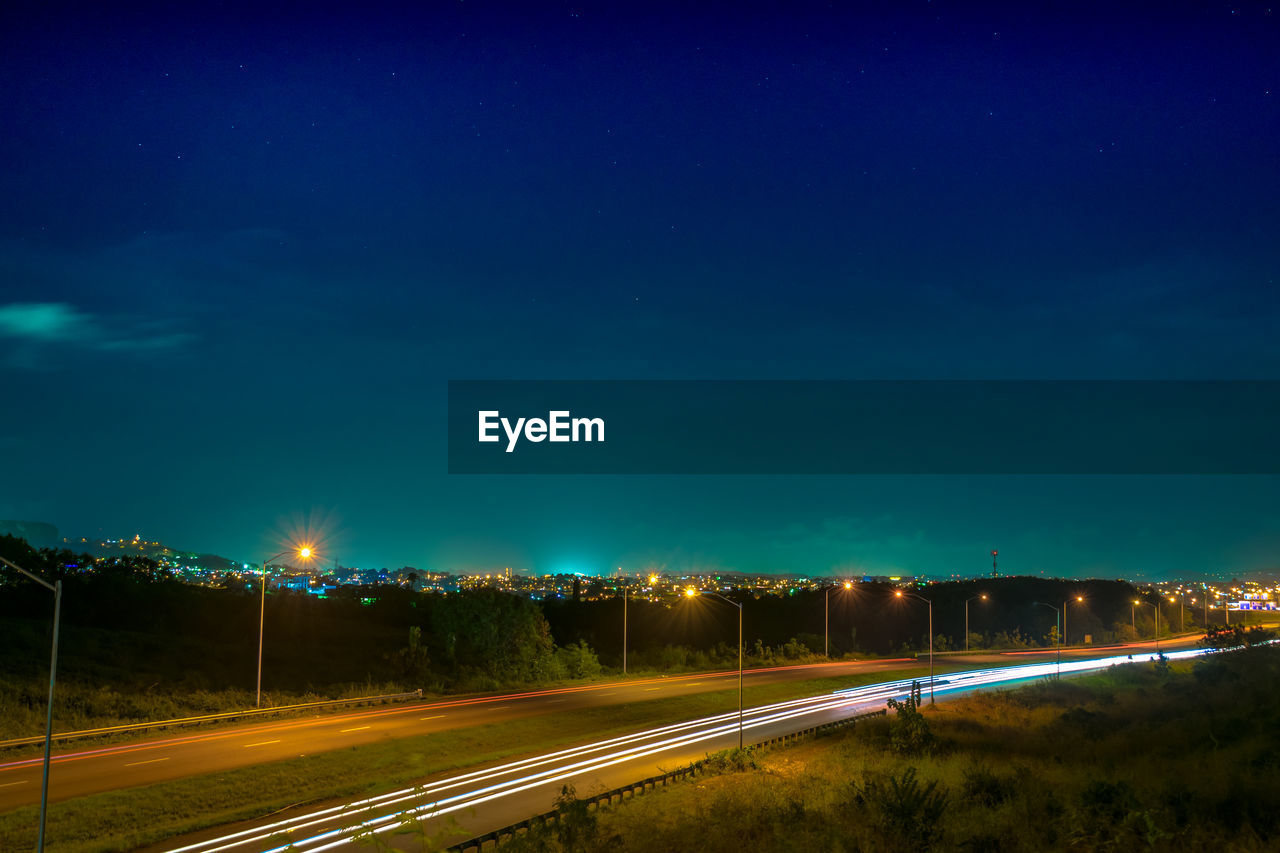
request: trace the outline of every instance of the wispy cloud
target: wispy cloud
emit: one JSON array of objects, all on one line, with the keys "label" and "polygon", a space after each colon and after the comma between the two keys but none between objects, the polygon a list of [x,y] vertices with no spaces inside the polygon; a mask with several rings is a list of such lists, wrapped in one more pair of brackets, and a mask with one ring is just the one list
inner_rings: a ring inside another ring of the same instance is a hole
[{"label": "wispy cloud", "polygon": [[[138,321],[93,315],[65,302],[31,302],[0,305],[0,338],[27,347],[48,347],[71,348],[101,352],[144,351],[174,348],[188,343],[193,336],[156,321]],[[35,366],[31,353],[27,351],[17,358],[10,359],[10,363],[22,366]]]}]

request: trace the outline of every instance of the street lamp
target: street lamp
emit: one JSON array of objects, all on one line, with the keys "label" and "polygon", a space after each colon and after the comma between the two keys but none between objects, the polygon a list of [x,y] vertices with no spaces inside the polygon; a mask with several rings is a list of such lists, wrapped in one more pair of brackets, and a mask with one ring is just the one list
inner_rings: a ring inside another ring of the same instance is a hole
[{"label": "street lamp", "polygon": [[49,691],[46,715],[46,727],[43,762],[41,803],[40,808],[37,850],[42,852],[44,848],[48,793],[48,785],[51,755],[51,741],[54,692],[56,677],[60,616],[60,606],[62,594],[62,582],[58,580],[51,584],[0,556],[1,562],[54,593],[54,609]]},{"label": "street lamp", "polygon": [[264,561],[262,565],[262,588],[261,593],[258,660],[256,696],[256,706],[261,709],[261,691],[264,625],[265,617],[265,596],[267,584],[267,569],[270,562],[285,556],[296,553],[298,557],[304,560],[309,560],[313,553],[309,546],[303,546],[296,549],[286,550]]},{"label": "street lamp", "polygon": [[[929,656],[930,666],[930,703],[935,705],[934,698],[934,667],[933,646],[934,642],[932,626],[932,601],[915,593],[907,592],[905,595],[916,598],[927,603],[928,607]],[[901,599],[904,595],[903,590],[897,590],[894,595]]]},{"label": "street lamp", "polygon": [[[829,594],[832,588],[831,586],[827,586],[825,590],[824,603],[824,656],[829,657]],[[852,582],[848,581],[843,581],[843,589],[847,591],[852,589]]]},{"label": "street lamp", "polygon": [[[1056,639],[1056,661],[1057,677],[1060,678],[1060,668],[1062,637],[1060,630]],[[1062,611],[1056,606],[1040,602],[1033,602],[1033,606],[1044,606],[1054,610],[1058,620],[1058,625],[1061,625],[1061,618],[1067,604],[1064,602]]]},{"label": "street lamp", "polygon": [[[1062,611],[1062,620],[1063,638],[1064,644],[1066,639],[1066,627],[1067,609],[1068,601],[1064,601]],[[1084,603],[1084,598],[1080,595],[1076,595],[1075,600],[1079,603]]]},{"label": "street lamp", "polygon": [[[624,574],[623,579],[624,606],[623,609],[623,638],[622,661],[623,676],[627,675],[627,645],[628,641],[627,634],[627,609],[628,589],[625,576]],[[621,573],[621,566],[619,570]]]},{"label": "street lamp", "polygon": [[1157,653],[1159,650],[1159,609],[1157,604],[1150,602],[1136,600],[1133,602],[1135,606],[1140,606],[1144,605],[1148,606],[1152,606],[1155,613],[1155,640]]},{"label": "street lamp", "polygon": [[1185,633],[1185,594],[1180,591],[1179,594],[1179,600],[1176,601],[1172,596],[1169,599],[1170,603],[1180,603],[1180,633]]},{"label": "street lamp", "polygon": [[984,593],[979,595],[971,597],[965,601],[965,649],[966,655],[969,651],[969,610],[968,606],[970,601],[978,599],[987,600],[988,596]]},{"label": "street lamp", "polygon": [[732,600],[718,592],[712,591],[701,591],[689,586],[685,592],[686,596],[691,598],[707,594],[715,596],[738,608],[739,613],[738,628],[739,652],[739,676],[738,680],[739,706],[738,723],[739,749],[743,749],[743,609],[743,604]]}]

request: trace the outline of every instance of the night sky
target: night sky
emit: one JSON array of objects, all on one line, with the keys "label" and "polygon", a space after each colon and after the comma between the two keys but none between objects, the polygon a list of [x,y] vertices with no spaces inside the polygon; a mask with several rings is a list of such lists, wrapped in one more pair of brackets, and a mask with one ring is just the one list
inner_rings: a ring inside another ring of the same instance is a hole
[{"label": "night sky", "polygon": [[869,4],[855,13],[796,3],[775,14],[640,5],[460,3],[407,13],[234,15],[228,6],[123,16],[29,8],[0,15],[0,384],[1,518],[51,521],[67,536],[133,536],[254,561],[309,526],[342,565],[552,571],[724,568],[802,572],[982,573],[995,547],[1009,572],[1118,576],[1249,570],[1280,566],[1280,485],[1275,477],[464,477],[445,474],[445,380],[477,378],[703,378],[1280,379],[1280,17],[1266,4]]}]

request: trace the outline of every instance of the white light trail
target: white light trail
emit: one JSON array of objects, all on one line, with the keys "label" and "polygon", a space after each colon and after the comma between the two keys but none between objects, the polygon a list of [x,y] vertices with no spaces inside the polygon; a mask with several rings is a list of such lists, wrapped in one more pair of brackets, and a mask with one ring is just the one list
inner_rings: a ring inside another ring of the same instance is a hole
[{"label": "white light trail", "polygon": [[[316,834],[267,849],[267,853],[298,849],[316,853],[351,843],[357,835],[379,834],[400,828],[421,817],[443,815],[626,762],[684,748],[737,731],[739,714],[735,711],[646,730],[456,775],[421,786],[408,788],[285,819],[173,849],[167,853],[216,853],[278,840],[281,833],[320,829]],[[907,695],[914,682],[923,688],[929,680],[920,678],[874,684],[744,710],[743,729],[749,730],[826,712],[879,706],[885,700]],[[933,682],[934,693],[954,692],[1042,677],[1062,672],[1079,673],[1122,664],[1157,660],[1159,652],[1134,655],[966,671],[936,677]],[[1178,660],[1207,653],[1206,648],[1164,653],[1165,659]],[[331,826],[335,820],[354,818],[369,815],[353,825]],[[438,795],[472,785],[480,785],[446,796]],[[388,807],[396,810],[375,815]]]}]

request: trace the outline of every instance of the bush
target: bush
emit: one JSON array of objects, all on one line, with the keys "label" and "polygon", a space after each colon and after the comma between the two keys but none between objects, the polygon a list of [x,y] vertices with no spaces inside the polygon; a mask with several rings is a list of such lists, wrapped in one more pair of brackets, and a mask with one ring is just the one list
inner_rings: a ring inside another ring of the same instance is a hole
[{"label": "bush", "polygon": [[921,701],[921,690],[919,682],[913,682],[909,696],[902,701],[889,699],[886,704],[897,712],[890,725],[891,746],[894,751],[910,755],[918,755],[931,751],[934,744],[934,738],[927,721],[919,709]]},{"label": "bush", "polygon": [[577,642],[557,649],[555,653],[558,662],[565,676],[572,679],[586,679],[598,677],[602,673],[602,668],[596,653],[584,642]]},{"label": "bush", "polygon": [[920,784],[915,767],[908,767],[900,776],[886,775],[872,775],[862,785],[854,784],[852,794],[853,804],[881,834],[890,848],[917,851],[931,848],[942,833],[940,823],[948,804],[948,793],[939,789],[936,781]]},{"label": "bush", "polygon": [[993,808],[1012,798],[1016,790],[1016,780],[1011,777],[1000,776],[986,766],[973,763],[963,771],[962,791],[964,799],[978,803],[988,808]]}]

